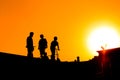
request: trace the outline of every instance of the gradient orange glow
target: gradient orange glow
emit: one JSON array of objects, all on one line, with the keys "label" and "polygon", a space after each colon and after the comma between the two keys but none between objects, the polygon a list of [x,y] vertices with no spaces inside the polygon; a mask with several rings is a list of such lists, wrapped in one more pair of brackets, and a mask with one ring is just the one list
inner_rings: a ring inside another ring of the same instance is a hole
[{"label": "gradient orange glow", "polygon": [[[59,56],[62,61],[73,61],[78,56],[80,56],[80,60],[82,61],[86,61],[93,58],[94,56],[92,53],[95,51],[90,51],[87,43],[89,35],[99,26],[92,26],[90,25],[97,24],[99,25],[101,22],[108,23],[106,24],[111,23],[108,25],[114,24],[114,28],[116,32],[118,32],[119,37],[120,35],[120,9],[119,11],[120,5],[119,6],[120,2],[119,0],[0,0],[0,28],[1,26],[0,33],[0,51],[3,52],[7,52],[15,54],[23,55],[27,55],[26,48],[25,49],[26,43],[26,38],[29,34],[30,31],[33,31],[35,34],[33,38],[35,47],[34,56],[35,57],[39,57],[39,52],[37,48],[40,34],[43,33],[46,38],[48,41],[48,47],[50,46],[50,42],[51,42],[54,36],[58,36],[58,39],[60,46]],[[51,55],[49,47],[47,50],[48,55]]]}]

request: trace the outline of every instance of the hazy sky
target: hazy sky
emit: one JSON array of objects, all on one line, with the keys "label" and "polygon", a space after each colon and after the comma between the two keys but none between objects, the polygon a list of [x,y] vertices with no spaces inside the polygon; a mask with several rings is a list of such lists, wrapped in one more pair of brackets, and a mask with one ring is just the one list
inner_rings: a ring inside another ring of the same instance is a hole
[{"label": "hazy sky", "polygon": [[54,36],[58,36],[58,40],[60,47],[59,55],[61,60],[66,61],[73,61],[78,56],[80,56],[80,60],[85,61],[91,59],[94,55],[92,54],[93,52],[89,50],[90,45],[89,47],[87,44],[88,39],[89,35],[97,26],[91,26],[94,24],[99,24],[103,23],[111,25],[111,24],[116,25],[113,27],[117,30],[116,31],[120,32],[119,28],[120,24],[120,1],[118,0],[0,0],[0,28],[1,26],[0,33],[0,51],[3,52],[7,52],[15,54],[23,55],[27,55],[27,51],[25,47],[26,45],[26,39],[29,34],[30,31],[33,31],[35,34],[33,38],[35,47],[34,56],[35,57],[39,57],[38,44],[39,39],[39,35],[42,33],[48,41],[48,48],[46,50],[49,56],[51,53],[49,48],[50,44],[53,39]]}]

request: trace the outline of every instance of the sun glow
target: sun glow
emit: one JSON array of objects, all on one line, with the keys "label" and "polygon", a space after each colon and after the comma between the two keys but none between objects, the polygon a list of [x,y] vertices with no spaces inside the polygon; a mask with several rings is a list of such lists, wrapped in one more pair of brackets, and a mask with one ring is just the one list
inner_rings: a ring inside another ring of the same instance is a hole
[{"label": "sun glow", "polygon": [[[101,46],[102,46],[106,49],[114,48],[119,47],[119,35],[115,29],[109,26],[101,26],[97,28],[98,29],[93,30],[91,34],[89,36],[88,41],[88,45],[89,49],[93,51],[100,50],[101,50]],[[94,55],[98,55],[96,54],[98,53],[94,54]]]}]

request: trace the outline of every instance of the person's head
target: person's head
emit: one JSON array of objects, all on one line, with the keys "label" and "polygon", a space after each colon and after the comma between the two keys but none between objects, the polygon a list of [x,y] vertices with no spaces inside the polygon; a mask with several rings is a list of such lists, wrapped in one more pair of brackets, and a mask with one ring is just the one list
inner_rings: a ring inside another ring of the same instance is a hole
[{"label": "person's head", "polygon": [[44,38],[44,35],[42,34],[41,33],[40,38]]},{"label": "person's head", "polygon": [[55,42],[57,40],[57,36],[55,36],[54,38]]},{"label": "person's head", "polygon": [[30,32],[30,37],[33,37],[34,33],[32,32]]}]

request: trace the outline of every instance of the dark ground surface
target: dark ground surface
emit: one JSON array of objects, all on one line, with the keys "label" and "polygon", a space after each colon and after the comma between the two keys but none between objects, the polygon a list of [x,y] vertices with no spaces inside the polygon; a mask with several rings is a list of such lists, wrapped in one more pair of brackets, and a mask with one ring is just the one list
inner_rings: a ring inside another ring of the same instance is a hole
[{"label": "dark ground surface", "polygon": [[10,54],[0,52],[0,69],[1,77],[5,76],[4,79],[7,78],[11,79],[17,77],[16,79],[22,78],[22,79],[26,78],[27,79],[32,79],[47,80],[45,79],[54,80],[66,80],[64,79],[71,80],[103,80],[119,80],[120,74],[120,64],[114,65],[113,66],[111,70],[106,74],[104,74],[98,70],[98,67],[96,61],[77,62],[56,62],[58,61],[53,62],[49,60],[45,62],[41,59],[37,58],[35,58],[31,60],[29,60],[26,56],[22,56]]}]

